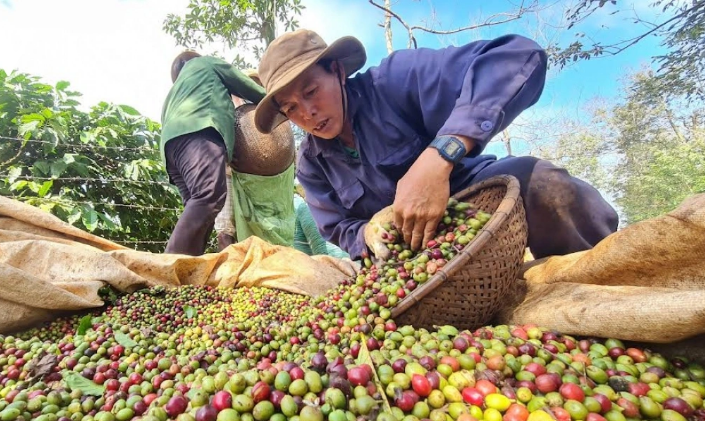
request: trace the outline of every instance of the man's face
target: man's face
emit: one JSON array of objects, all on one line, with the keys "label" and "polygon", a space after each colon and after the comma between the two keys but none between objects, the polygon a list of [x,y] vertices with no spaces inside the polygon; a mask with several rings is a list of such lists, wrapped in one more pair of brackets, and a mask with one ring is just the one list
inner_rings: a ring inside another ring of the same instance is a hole
[{"label": "man's face", "polygon": [[283,90],[274,96],[281,111],[295,124],[307,132],[324,139],[332,139],[338,136],[341,132],[344,124],[340,80],[345,81],[344,74],[339,80],[337,62],[333,64],[330,72],[319,65],[314,65],[302,74]]}]

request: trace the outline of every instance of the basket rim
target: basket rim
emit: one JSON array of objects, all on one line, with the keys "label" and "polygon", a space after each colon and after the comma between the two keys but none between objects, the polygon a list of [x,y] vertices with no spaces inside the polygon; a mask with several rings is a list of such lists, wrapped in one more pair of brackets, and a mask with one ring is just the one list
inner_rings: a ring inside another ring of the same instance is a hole
[{"label": "basket rim", "polygon": [[451,277],[479,252],[508,218],[520,197],[520,183],[516,177],[509,175],[497,175],[470,186],[451,196],[459,200],[464,200],[479,191],[496,186],[507,186],[507,192],[490,219],[476,235],[469,245],[437,272],[426,282],[418,287],[397,304],[392,310],[392,318],[399,316],[443,284],[447,279]]}]

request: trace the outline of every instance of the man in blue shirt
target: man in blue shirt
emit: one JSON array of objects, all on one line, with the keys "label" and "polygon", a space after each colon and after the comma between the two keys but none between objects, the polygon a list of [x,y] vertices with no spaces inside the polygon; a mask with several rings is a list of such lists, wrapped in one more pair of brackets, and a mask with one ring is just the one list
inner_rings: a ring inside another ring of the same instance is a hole
[{"label": "man in blue shirt", "polygon": [[617,229],[617,214],[594,188],[548,162],[531,157],[509,157],[499,160],[492,156],[480,154],[492,137],[503,130],[523,111],[537,102],[543,90],[546,70],[546,53],[538,44],[524,37],[511,35],[455,47],[395,51],[378,65],[352,77],[365,63],[366,53],[360,42],[352,37],[341,38],[329,46],[312,30],[299,30],[283,35],[270,44],[261,61],[258,73],[268,94],[258,105],[254,121],[259,131],[266,133],[288,118],[309,134],[300,147],[297,175],[306,192],[306,198],[318,227],[324,238],[340,246],[356,259],[368,252],[364,234],[373,215],[392,204],[395,221],[407,242],[417,249],[431,239],[442,216],[449,196],[475,183],[499,174],[513,175],[520,181],[529,229],[529,247],[536,258],[586,250]]}]

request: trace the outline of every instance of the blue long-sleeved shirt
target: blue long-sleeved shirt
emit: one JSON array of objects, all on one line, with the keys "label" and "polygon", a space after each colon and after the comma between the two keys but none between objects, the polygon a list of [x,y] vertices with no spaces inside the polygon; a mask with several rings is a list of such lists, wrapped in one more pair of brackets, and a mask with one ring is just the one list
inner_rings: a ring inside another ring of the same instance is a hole
[{"label": "blue long-sleeved shirt", "polygon": [[494,156],[480,154],[491,138],[504,129],[523,111],[537,102],[543,90],[545,81],[547,57],[543,49],[532,40],[516,35],[509,35],[492,40],[478,41],[459,47],[396,51],[375,66],[346,80],[349,116],[352,120],[353,135],[359,159],[347,154],[339,141],[322,139],[309,134],[300,147],[296,176],[306,191],[306,199],[319,230],[325,239],[338,245],[356,259],[366,250],[363,227],[376,212],[393,203],[398,182],[435,137],[442,135],[463,135],[475,140],[476,146],[452,171],[450,178],[451,195],[467,186],[476,173],[495,160]]}]

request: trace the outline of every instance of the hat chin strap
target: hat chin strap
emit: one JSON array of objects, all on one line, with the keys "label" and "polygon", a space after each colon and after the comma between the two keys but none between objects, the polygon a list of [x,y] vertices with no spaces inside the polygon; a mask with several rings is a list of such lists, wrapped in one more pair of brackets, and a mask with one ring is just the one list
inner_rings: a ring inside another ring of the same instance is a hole
[{"label": "hat chin strap", "polygon": [[343,110],[343,128],[345,125],[346,120],[347,122],[347,113],[348,109],[347,108],[346,93],[343,87],[342,78],[339,72],[336,72],[338,77],[340,90],[341,92],[341,98]]}]

